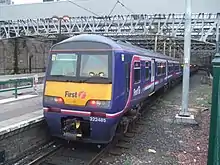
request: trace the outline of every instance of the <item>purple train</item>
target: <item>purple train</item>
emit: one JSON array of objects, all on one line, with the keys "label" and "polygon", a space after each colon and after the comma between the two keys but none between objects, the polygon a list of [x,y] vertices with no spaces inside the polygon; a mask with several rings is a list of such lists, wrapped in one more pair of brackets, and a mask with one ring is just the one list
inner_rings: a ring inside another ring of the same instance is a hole
[{"label": "purple train", "polygon": [[[114,41],[108,38],[98,35],[85,34],[72,37],[54,45],[50,51],[49,60],[46,74],[43,101],[44,116],[49,128],[51,135],[62,139],[80,141],[92,143],[108,143],[111,141],[119,127],[125,129],[127,124],[129,123],[128,116],[137,116],[143,101],[160,89],[167,89],[182,78],[182,68],[179,60],[168,56],[152,52],[127,43]],[[197,70],[196,66],[192,65],[191,73]]]}]

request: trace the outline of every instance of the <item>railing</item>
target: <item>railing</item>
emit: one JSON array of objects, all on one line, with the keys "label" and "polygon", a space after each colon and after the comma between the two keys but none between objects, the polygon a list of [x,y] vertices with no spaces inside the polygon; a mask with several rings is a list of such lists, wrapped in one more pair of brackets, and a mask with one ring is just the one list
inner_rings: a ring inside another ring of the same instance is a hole
[{"label": "railing", "polygon": [[[13,79],[5,81],[1,81],[0,84],[1,85],[11,85],[15,86],[11,88],[2,89],[1,88],[0,93],[5,92],[14,91],[15,98],[17,98],[18,94],[18,90],[30,88],[33,88],[33,78],[23,78],[21,79]],[[24,86],[20,86],[21,84],[22,83],[30,83],[30,85]]]},{"label": "railing", "polygon": [[[36,91],[36,86],[39,82],[39,78],[41,79],[45,77],[44,76],[38,77],[38,75],[36,75],[32,77],[25,77],[11,78],[7,80],[0,81],[0,85],[1,89],[0,88],[0,93],[7,92],[13,92],[14,90],[14,95],[16,99],[18,96],[18,91],[24,89],[33,88],[33,91],[37,92]],[[40,82],[41,83],[42,83],[42,79]]]}]

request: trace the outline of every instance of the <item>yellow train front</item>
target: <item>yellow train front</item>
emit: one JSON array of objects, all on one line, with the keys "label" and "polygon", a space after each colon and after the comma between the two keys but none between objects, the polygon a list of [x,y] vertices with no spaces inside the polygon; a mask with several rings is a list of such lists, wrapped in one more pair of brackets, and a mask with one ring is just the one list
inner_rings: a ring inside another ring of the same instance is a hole
[{"label": "yellow train front", "polygon": [[112,140],[119,120],[118,110],[117,108],[113,110],[113,106],[111,101],[113,97],[112,77],[113,75],[112,70],[112,59],[113,53],[112,48],[106,43],[109,41],[103,41],[104,36],[99,42],[96,42],[97,38],[93,36],[80,35],[75,37],[68,39],[53,46],[50,51],[49,60],[46,74],[43,100],[44,116],[49,128],[51,135],[69,140],[80,140],[84,142],[99,143],[107,143]]}]

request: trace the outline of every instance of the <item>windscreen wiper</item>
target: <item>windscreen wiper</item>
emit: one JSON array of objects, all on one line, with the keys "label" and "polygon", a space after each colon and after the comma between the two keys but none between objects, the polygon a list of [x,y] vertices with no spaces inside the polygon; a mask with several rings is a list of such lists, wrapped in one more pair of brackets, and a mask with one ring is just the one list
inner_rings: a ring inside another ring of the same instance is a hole
[{"label": "windscreen wiper", "polygon": [[[79,82],[83,83],[87,82],[92,79],[98,79],[109,80],[109,79],[105,77],[94,76],[90,77],[89,77]],[[108,83],[111,83],[111,81],[108,81]]]},{"label": "windscreen wiper", "polygon": [[65,75],[50,75],[51,77],[60,78],[65,77]]},{"label": "windscreen wiper", "polygon": [[63,78],[61,77],[65,78],[65,79],[61,81],[70,82],[80,82],[76,80],[72,80],[68,79],[68,76],[64,75],[52,75],[52,77],[54,77]]}]

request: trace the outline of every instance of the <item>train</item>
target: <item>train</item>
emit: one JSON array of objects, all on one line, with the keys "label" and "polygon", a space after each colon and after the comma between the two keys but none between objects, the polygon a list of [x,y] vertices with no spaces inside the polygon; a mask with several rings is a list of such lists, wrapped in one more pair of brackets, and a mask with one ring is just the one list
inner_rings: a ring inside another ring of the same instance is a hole
[{"label": "train", "polygon": [[[70,141],[80,141],[86,143],[91,143],[106,144],[112,141],[118,129],[126,132],[127,127],[133,118],[137,117],[142,106],[145,100],[159,90],[166,90],[182,79],[183,72],[181,60],[151,51],[131,44],[123,41],[117,41],[104,36],[92,34],[81,34],[64,40],[52,46],[49,52],[47,68],[46,70],[43,94],[43,111],[44,117],[52,137],[64,139]],[[198,66],[190,64],[190,73],[196,72]]]}]

